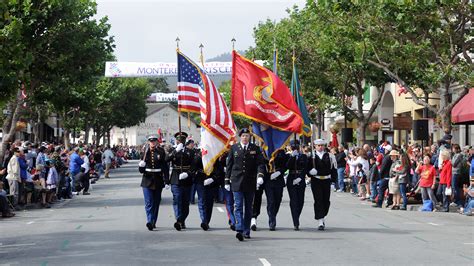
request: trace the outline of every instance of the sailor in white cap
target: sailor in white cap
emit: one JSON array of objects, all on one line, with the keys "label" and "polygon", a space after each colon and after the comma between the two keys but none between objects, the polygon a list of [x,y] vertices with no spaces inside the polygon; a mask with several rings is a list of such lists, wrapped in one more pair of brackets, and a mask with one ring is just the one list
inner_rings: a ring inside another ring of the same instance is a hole
[{"label": "sailor in white cap", "polygon": [[309,161],[308,169],[312,169],[308,172],[311,179],[311,187],[313,195],[315,218],[318,222],[318,230],[325,230],[325,218],[328,213],[330,205],[331,177],[332,172],[337,169],[337,163],[335,162],[335,158],[331,157],[329,153],[325,149],[326,141],[322,139],[318,139],[314,141],[315,149],[315,153]]}]

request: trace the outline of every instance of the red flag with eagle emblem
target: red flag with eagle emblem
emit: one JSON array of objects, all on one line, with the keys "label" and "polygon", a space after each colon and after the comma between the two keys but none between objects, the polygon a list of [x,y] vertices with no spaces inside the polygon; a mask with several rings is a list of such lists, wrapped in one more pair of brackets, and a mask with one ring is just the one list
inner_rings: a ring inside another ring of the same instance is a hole
[{"label": "red flag with eagle emblem", "polygon": [[288,131],[301,134],[303,126],[303,120],[299,109],[293,98],[289,89],[274,73],[233,51],[232,78],[232,86],[231,113],[246,117],[254,121],[276,128],[283,131]]}]

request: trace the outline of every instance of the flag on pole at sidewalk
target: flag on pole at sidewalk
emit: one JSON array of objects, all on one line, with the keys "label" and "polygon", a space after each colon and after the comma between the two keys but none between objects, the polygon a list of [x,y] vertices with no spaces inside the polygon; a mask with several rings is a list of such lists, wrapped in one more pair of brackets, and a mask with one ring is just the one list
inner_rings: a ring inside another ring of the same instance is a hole
[{"label": "flag on pole at sidewalk", "polygon": [[202,159],[204,172],[209,175],[213,171],[214,163],[223,153],[227,151],[230,145],[230,141],[235,138],[236,130],[234,122],[225,102],[212,81],[203,69],[183,54],[178,51],[178,73],[181,73],[186,86],[190,88],[196,88],[199,101],[199,111],[201,115],[201,140],[200,145],[202,153]]},{"label": "flag on pole at sidewalk", "polygon": [[301,113],[304,122],[302,134],[307,137],[310,137],[312,133],[311,127],[311,123],[306,106],[304,101],[298,76],[298,72],[295,63],[295,58],[293,58],[293,69],[291,85],[291,93]]}]

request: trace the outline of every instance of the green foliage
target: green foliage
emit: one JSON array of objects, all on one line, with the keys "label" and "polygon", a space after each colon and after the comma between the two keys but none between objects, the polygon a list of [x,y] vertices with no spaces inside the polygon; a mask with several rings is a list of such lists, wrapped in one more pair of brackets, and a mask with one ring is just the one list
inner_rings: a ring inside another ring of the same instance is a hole
[{"label": "green foliage", "polygon": [[168,87],[168,84],[165,78],[161,77],[156,77],[158,78],[148,78],[149,85],[152,87],[152,92],[159,92],[166,93],[170,93],[170,91]]}]

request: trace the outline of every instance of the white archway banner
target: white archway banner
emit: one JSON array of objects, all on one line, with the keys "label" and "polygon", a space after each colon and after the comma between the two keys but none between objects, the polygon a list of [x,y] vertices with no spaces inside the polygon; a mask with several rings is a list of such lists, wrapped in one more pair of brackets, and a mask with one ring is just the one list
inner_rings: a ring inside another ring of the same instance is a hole
[{"label": "white archway banner", "polygon": [[[177,63],[162,63],[126,62],[106,62],[105,75],[107,77],[147,77],[170,76],[177,76]],[[230,75],[232,71],[232,62],[209,62],[205,63],[204,67],[207,73],[211,75]]]}]

